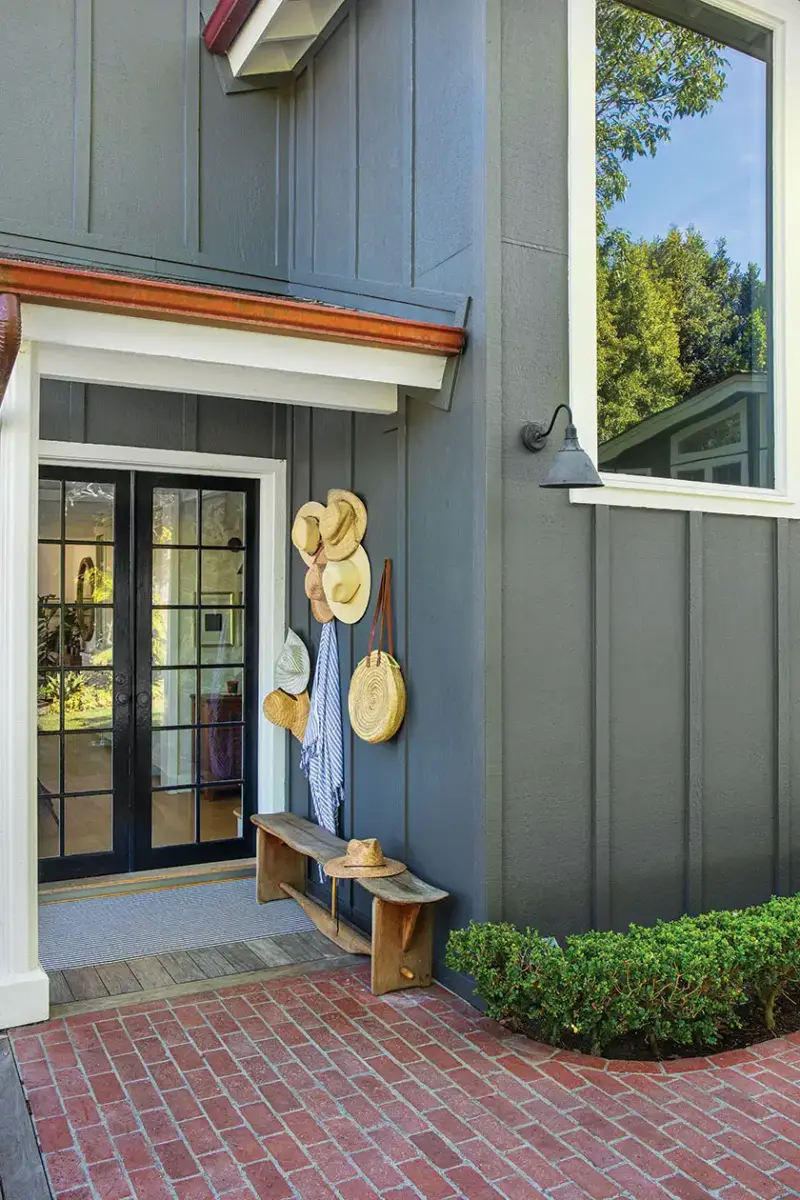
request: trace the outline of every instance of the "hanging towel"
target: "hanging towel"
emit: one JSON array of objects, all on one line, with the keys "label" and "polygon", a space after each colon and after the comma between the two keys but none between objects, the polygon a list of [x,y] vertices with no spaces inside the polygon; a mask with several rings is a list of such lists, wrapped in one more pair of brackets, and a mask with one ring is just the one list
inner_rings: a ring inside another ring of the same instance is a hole
[{"label": "hanging towel", "polygon": [[317,822],[332,833],[337,833],[337,812],[344,799],[344,761],[338,649],[335,620],[322,625],[321,637],[315,669],[309,714],[301,753],[300,764],[309,781],[313,807]]}]

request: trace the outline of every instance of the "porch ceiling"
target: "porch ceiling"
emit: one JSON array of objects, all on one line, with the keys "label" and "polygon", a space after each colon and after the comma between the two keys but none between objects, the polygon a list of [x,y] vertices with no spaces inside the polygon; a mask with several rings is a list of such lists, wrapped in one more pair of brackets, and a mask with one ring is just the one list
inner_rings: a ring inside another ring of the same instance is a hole
[{"label": "porch ceiling", "polygon": [[365,411],[395,411],[398,387],[439,390],[448,359],[460,353],[465,335],[462,329],[265,296],[79,270],[60,266],[0,259],[0,293],[17,297],[22,306],[22,340],[37,342],[40,374],[86,382],[115,382],[134,386]]},{"label": "porch ceiling", "polygon": [[214,54],[226,54],[234,77],[267,76],[291,71],[314,42],[345,0],[219,0],[204,30],[204,38],[207,48]]}]

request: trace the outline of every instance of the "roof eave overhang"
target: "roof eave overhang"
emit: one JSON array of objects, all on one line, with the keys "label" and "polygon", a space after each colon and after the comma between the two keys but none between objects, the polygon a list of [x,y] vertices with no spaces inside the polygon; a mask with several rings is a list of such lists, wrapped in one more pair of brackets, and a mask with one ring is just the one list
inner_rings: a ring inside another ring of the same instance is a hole
[{"label": "roof eave overhang", "polygon": [[233,77],[243,79],[257,75],[261,79],[281,76],[294,69],[343,5],[344,0],[219,0],[204,30],[203,37],[209,52],[227,56]]},{"label": "roof eave overhang", "polygon": [[[43,375],[49,361],[60,363],[58,377],[102,381],[104,355],[136,352],[139,377],[150,387],[366,411],[395,411],[400,387],[435,393],[442,385],[447,364],[460,354],[466,337],[463,329],[263,295],[110,274],[37,262],[0,259],[0,297],[12,297],[7,328],[13,342],[15,313],[22,312],[21,337],[55,349],[42,355]],[[141,361],[150,364],[142,376]]]}]

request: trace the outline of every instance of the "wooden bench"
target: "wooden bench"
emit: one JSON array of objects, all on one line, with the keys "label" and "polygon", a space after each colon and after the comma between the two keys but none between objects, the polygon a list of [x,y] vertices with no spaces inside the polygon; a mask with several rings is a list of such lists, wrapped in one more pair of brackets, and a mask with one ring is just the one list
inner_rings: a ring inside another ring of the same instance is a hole
[{"label": "wooden bench", "polygon": [[291,896],[299,903],[317,927],[346,952],[372,956],[371,987],[376,995],[407,988],[429,986],[432,978],[433,904],[447,897],[448,893],[425,883],[406,870],[401,874],[387,878],[366,878],[353,880],[373,896],[371,941],[306,893],[307,859],[322,865],[346,852],[346,842],[306,819],[291,814],[253,815],[251,819],[257,830],[257,896],[259,904]]}]

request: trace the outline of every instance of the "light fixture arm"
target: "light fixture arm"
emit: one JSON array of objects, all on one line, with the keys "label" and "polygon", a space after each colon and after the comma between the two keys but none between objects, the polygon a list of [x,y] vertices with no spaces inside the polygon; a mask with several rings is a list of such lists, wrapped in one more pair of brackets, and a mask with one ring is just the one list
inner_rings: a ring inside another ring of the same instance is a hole
[{"label": "light fixture arm", "polygon": [[543,423],[533,422],[526,423],[522,428],[521,437],[523,444],[527,450],[536,453],[544,449],[547,439],[552,431],[560,411],[565,410],[568,415],[568,426],[574,428],[571,407],[565,403],[560,403],[555,409],[549,424],[546,428]]}]

